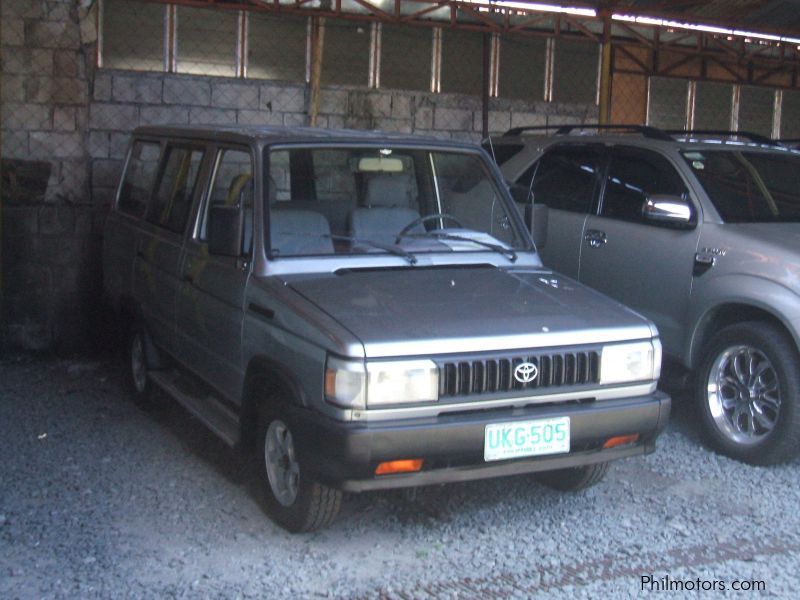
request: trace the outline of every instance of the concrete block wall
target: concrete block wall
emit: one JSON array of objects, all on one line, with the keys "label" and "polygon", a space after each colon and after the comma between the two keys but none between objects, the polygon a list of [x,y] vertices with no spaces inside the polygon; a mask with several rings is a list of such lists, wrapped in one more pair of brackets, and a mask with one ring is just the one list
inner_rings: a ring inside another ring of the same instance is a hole
[{"label": "concrete block wall", "polygon": [[[102,294],[100,255],[103,220],[115,190],[132,130],[139,125],[174,124],[226,124],[296,126],[308,124],[309,92],[305,83],[95,69],[94,3],[72,0],[1,0],[0,9],[2,56],[0,123],[2,171],[2,282],[0,286],[0,347],[55,348],[67,350],[84,346],[102,324],[97,318]],[[380,129],[478,142],[482,123],[480,97],[343,87],[326,87],[321,91],[318,126],[332,128]],[[592,105],[564,105],[491,99],[489,129],[496,134],[514,126],[597,120],[597,108]]]}]

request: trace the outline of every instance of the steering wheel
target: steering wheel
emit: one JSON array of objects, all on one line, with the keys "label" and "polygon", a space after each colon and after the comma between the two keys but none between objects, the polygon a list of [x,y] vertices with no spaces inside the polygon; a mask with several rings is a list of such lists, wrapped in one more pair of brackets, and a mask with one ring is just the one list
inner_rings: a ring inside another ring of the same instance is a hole
[{"label": "steering wheel", "polygon": [[435,213],[428,215],[416,219],[405,226],[397,235],[395,241],[395,245],[400,243],[401,239],[410,231],[417,226],[433,220],[449,220],[460,228],[464,227],[462,223],[452,215],[445,213]]}]

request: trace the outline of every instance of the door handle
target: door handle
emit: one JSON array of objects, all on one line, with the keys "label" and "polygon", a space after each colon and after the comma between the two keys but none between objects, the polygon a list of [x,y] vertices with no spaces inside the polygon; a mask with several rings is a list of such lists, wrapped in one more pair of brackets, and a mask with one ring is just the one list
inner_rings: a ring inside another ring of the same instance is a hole
[{"label": "door handle", "polygon": [[607,237],[605,232],[598,230],[590,229],[585,232],[584,238],[589,244],[592,247],[596,248],[601,246],[607,243]]}]

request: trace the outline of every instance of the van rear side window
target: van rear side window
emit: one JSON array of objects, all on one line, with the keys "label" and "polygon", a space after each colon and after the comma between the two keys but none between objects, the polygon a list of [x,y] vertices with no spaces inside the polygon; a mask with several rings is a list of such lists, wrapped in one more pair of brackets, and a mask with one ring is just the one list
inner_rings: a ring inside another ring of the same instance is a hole
[{"label": "van rear side window", "polygon": [[160,143],[136,141],[133,146],[120,192],[118,207],[120,211],[137,217],[144,215],[152,188],[159,161],[160,151]]}]

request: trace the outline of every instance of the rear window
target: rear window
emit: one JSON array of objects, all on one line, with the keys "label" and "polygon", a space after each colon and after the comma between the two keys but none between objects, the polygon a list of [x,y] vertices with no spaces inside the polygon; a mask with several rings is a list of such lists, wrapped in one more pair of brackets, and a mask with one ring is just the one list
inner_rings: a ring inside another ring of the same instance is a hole
[{"label": "rear window", "polygon": [[140,217],[144,215],[153,185],[160,154],[160,143],[154,142],[136,141],[133,146],[121,187],[118,206],[120,211],[133,216]]}]

